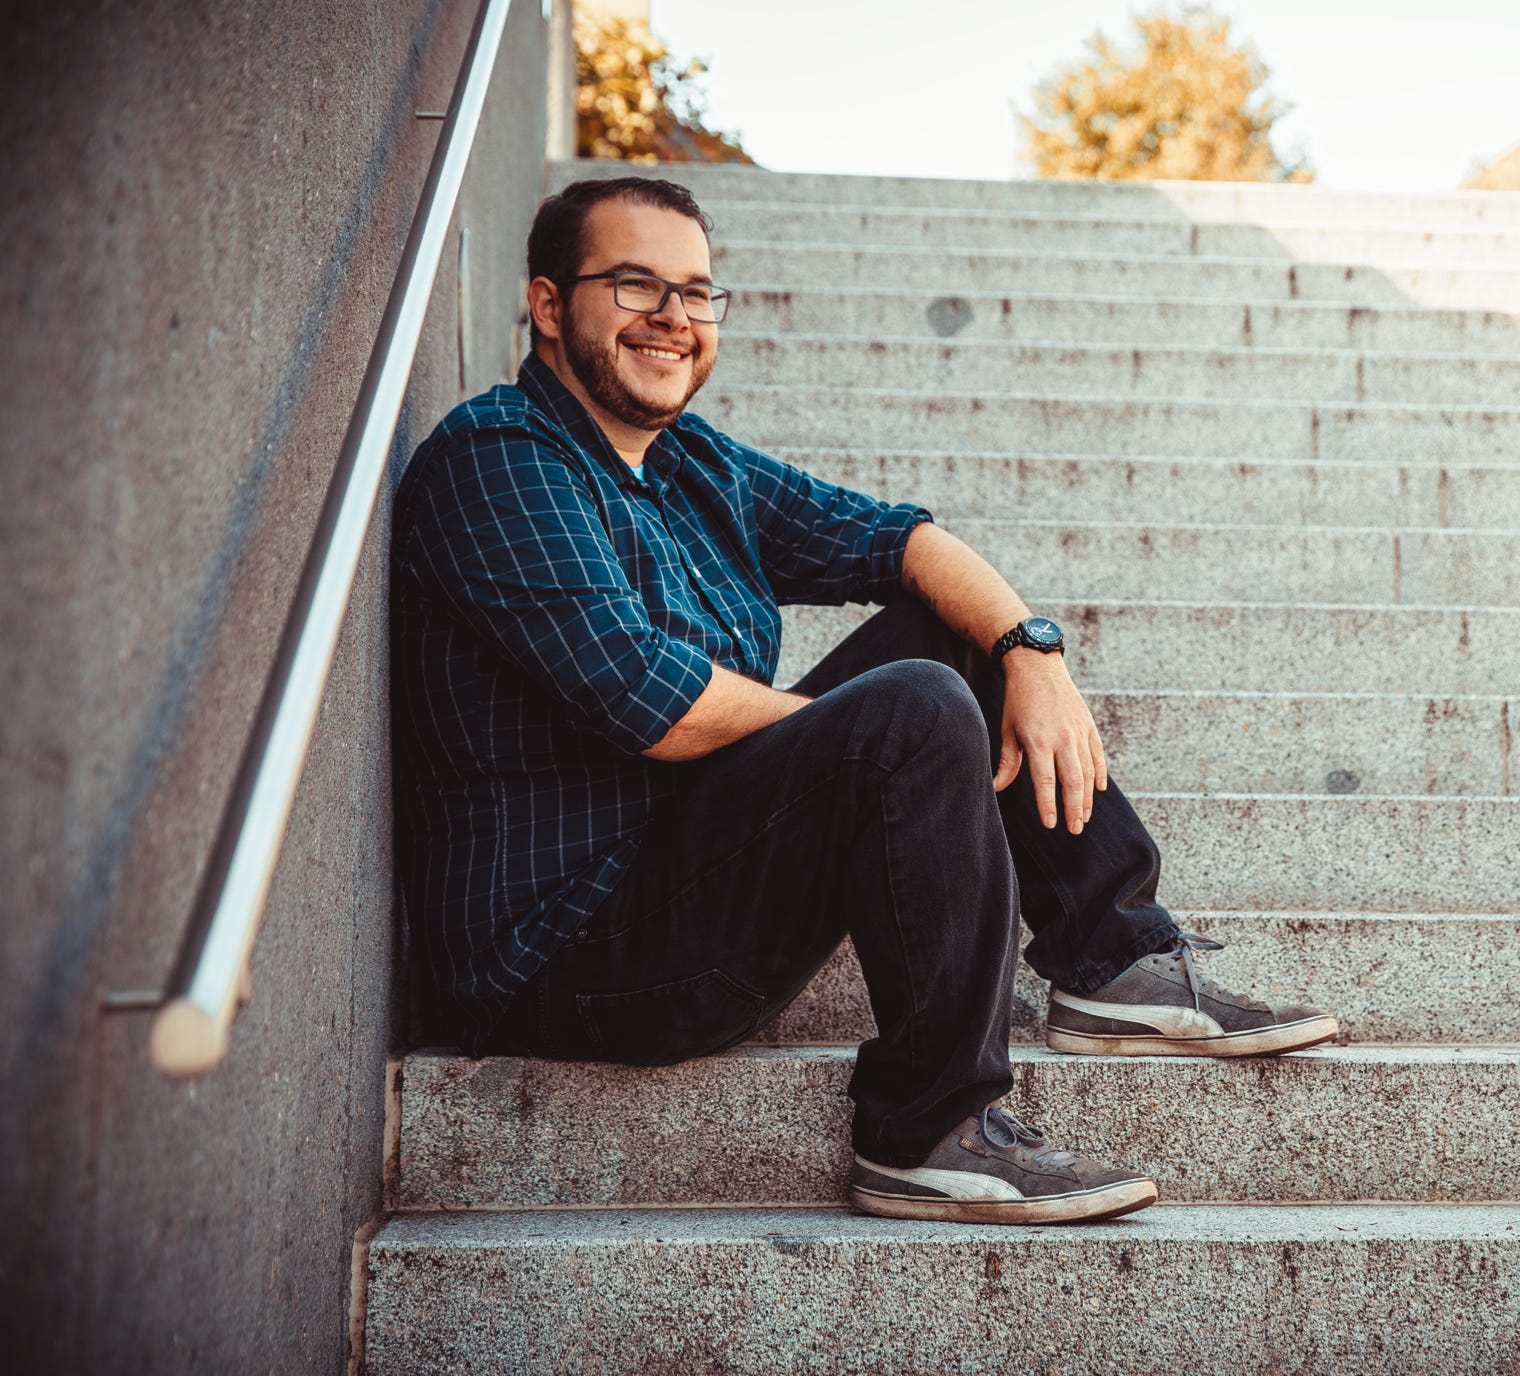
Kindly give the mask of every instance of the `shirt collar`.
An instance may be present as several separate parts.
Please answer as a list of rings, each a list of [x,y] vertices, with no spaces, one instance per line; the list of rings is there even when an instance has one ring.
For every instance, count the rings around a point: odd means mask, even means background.
[[[603,431],[581,402],[534,351],[530,351],[520,366],[517,385],[530,400],[548,412],[581,449],[601,459],[620,486],[637,489],[641,486],[629,464],[617,452]],[[667,429],[660,432],[645,454],[644,485],[661,491],[684,461],[684,451]]]

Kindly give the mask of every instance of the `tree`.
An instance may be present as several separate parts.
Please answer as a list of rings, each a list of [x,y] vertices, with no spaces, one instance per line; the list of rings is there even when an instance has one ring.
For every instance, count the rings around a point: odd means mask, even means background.
[[[1056,72],[1035,90],[1035,115],[1017,114],[1037,175],[1046,178],[1158,179],[1310,182],[1314,173],[1300,154],[1285,163],[1271,144],[1272,126],[1290,109],[1262,90],[1270,72],[1250,46],[1231,44],[1229,20],[1202,6],[1188,6],[1175,18],[1164,9],[1135,20],[1139,36],[1138,52],[1126,55],[1099,31],[1088,40],[1088,61]]]
[[[1463,184],[1463,190],[1520,190],[1520,145],[1516,145],[1506,154],[1486,166],[1480,166]]]
[[[682,64],[642,24],[613,16],[600,17],[578,13],[575,20],[577,64],[577,152],[582,157],[620,158],[635,162],[688,161],[754,163],[737,138],[710,130],[704,122],[706,101],[698,80],[708,68],[698,59]]]

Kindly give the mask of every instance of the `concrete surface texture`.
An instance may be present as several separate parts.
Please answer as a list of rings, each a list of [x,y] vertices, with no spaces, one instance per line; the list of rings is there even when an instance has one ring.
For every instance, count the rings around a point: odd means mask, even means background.
[[[1344,1036],[1354,1043],[1506,1043],[1515,1040],[1514,988],[1520,987],[1520,942],[1515,942],[1513,915],[1461,913],[1422,914],[1238,909],[1232,910],[1173,910],[1180,926],[1225,943],[1226,949],[1211,956],[1210,969],[1221,982],[1279,1003],[1303,1000],[1336,1010]],[[846,942],[796,1001],[756,1036],[767,1044],[857,1044],[875,1034],[875,1024],[854,950]],[[1016,975],[1011,1039],[1014,1044],[1043,1043],[1047,986],[1023,963]]]
[[[1512,1208],[1391,1207],[1225,1208],[1174,1206],[1098,1225],[1025,1229],[900,1223],[834,1211],[772,1210],[541,1212],[411,1216],[390,1226],[370,1251],[378,1290],[390,1296],[406,1283],[427,1300],[427,1324],[392,1311],[370,1331],[374,1371],[482,1375],[550,1371],[616,1376],[632,1371],[702,1376],[891,1373],[895,1376],[970,1376],[1011,1371],[1041,1376],[1134,1376],[1141,1374],[1339,1373],[1456,1376],[1514,1370],[1513,1309],[1520,1300],[1520,1260]]]
[[[1292,262],[1277,258],[1194,257],[1185,254],[1117,255],[1094,253],[1078,256],[940,247],[878,247],[732,242],[719,238],[714,249],[715,273],[777,291],[818,282],[831,290],[872,288],[891,280],[901,288],[938,278],[942,297],[962,297],[969,292],[1046,296],[1055,294],[1108,299],[1163,298],[1175,302],[1191,299],[1249,301],[1256,312],[1289,302],[1348,303],[1367,310],[1416,305],[1489,313],[1520,310],[1520,271],[1453,266],[1349,265]]]
[[[882,493],[888,500],[918,500],[938,511],[986,512],[993,500],[1009,502],[1016,510],[1038,510],[1047,520],[1261,525],[1272,523],[1313,526],[1449,527],[1453,530],[1520,528],[1520,498],[1504,465],[1287,459],[1198,458],[1004,455],[982,452],[778,448],[774,452],[836,481]]]
[[[1092,688],[1227,691],[1401,692],[1409,688],[1439,695],[1512,694],[1520,678],[1520,607],[1441,608],[1251,602],[1233,605],[1163,601],[1094,600],[1048,600],[1045,609],[1064,626],[1081,624],[1082,638],[1069,643],[1068,662],[1080,666],[1081,682]],[[778,682],[793,682],[837,640],[845,627],[866,618],[865,609],[783,608],[784,638]],[[1168,647],[1164,659],[1153,651],[1157,643]]]
[[[1520,396],[1520,358],[1452,358],[1440,353],[1378,354],[1370,357],[1344,349],[1205,345],[1094,346],[1004,342],[985,339],[923,341],[907,338],[880,337],[864,355],[847,340],[824,334],[779,340],[746,336],[723,339],[724,361],[737,361],[754,380],[773,385],[803,385],[822,375],[853,387],[936,388],[946,391],[998,392],[1016,378],[1019,393],[1056,396],[1157,394],[1171,397],[1317,401],[1404,402],[1416,387],[1438,386],[1446,402],[1481,406],[1496,396]]]
[[[3,671],[0,980],[4,1048],[0,1353],[13,1372],[342,1372],[348,1359],[348,1293],[354,1235],[380,1203],[385,1061],[394,1032],[383,497],[254,959],[254,1000],[235,1028],[231,1060],[201,1084],[166,1083],[148,1067],[146,1014],[102,1014],[106,991],[159,989],[167,976],[353,402],[441,124],[414,113],[447,105],[476,10],[469,0],[324,0],[288,6],[99,5],[66,1],[8,16],[0,314],[0,428],[6,497],[0,520],[7,576],[0,584]],[[546,25],[536,0],[514,6],[462,203],[445,253],[395,451],[399,461],[452,402],[512,371],[523,236],[542,184]]]
[[[1520,1145],[1520,1047],[1350,1047],[1231,1063],[1181,1058],[1074,1057],[1026,1046],[1012,1049],[1013,1103],[1055,1141],[1102,1160],[1144,1166],[1166,1181],[1169,1201],[1305,1202],[1368,1199],[1426,1202],[1490,1201],[1510,1194],[1511,1163]],[[406,1062],[398,1205],[457,1209],[643,1204],[806,1204],[845,1196],[850,1166],[848,1085],[854,1047],[743,1047],[673,1067],[646,1068],[514,1058],[472,1062],[445,1055],[413,1055]],[[733,1104],[745,1104],[742,1129],[733,1122]]]
[[[966,289],[944,294],[907,287],[895,291],[880,285],[850,289],[827,286],[804,291],[785,288],[736,288],[731,330],[725,323],[724,349],[747,337],[768,341],[743,323],[765,320],[786,333],[854,333],[880,337],[914,337],[927,323],[931,337],[1080,343],[1104,335],[1129,341],[1131,346],[1203,344],[1309,348],[1363,348],[1482,353],[1513,349],[1520,337],[1515,317],[1494,311],[1424,310],[1393,304],[1378,308],[1326,303],[1268,303],[1207,299],[1179,300],[1079,298],[1036,293],[1015,297],[985,290]]]
[[[371,1376],[437,1371],[945,1373],[1514,1373],[1520,1270],[1520,1192],[1514,1187],[1520,811],[1512,760],[1520,666],[1519,275],[1511,266],[1520,197],[1351,197],[1301,188],[918,182],[668,167],[714,214],[720,275],[740,290],[702,414],[826,477],[929,507],[1067,629],[1073,674],[1090,696],[1117,777],[1162,846],[1161,891],[1183,927],[1227,943],[1198,966],[1229,987],[1338,1010],[1343,1044],[1266,1060],[1062,1057],[1043,1048],[1047,988],[1026,969],[1015,980],[1009,1107],[1072,1149],[1154,1172],[1164,1204],[1105,1226],[1033,1229],[897,1224],[843,1210],[853,1048],[876,1030],[849,944],[752,1044],[679,1066],[640,1068],[417,1051],[404,1061],[393,1217],[370,1244],[366,1358]],[[867,611],[788,608],[780,682],[793,681]],[[564,164],[555,180],[611,171]]]

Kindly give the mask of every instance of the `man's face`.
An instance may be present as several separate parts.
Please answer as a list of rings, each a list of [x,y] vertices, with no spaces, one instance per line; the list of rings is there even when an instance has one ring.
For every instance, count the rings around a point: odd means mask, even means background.
[[[718,326],[689,321],[679,298],[673,293],[658,312],[649,316],[617,307],[611,279],[576,284],[566,295],[561,320],[560,346],[564,360],[596,406],[635,430],[654,431],[671,424],[710,375],[717,354]],[[594,206],[586,219],[586,252],[578,276],[624,269],[646,273],[677,283],[711,282],[709,248],[702,228],[688,217],[666,208],[613,200]]]

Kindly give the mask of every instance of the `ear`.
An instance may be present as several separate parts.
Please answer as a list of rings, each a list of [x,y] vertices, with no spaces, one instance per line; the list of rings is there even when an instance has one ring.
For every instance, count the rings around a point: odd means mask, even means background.
[[[560,338],[563,303],[559,288],[547,278],[541,276],[533,279],[527,288],[527,299],[531,319],[542,337],[556,341]]]

